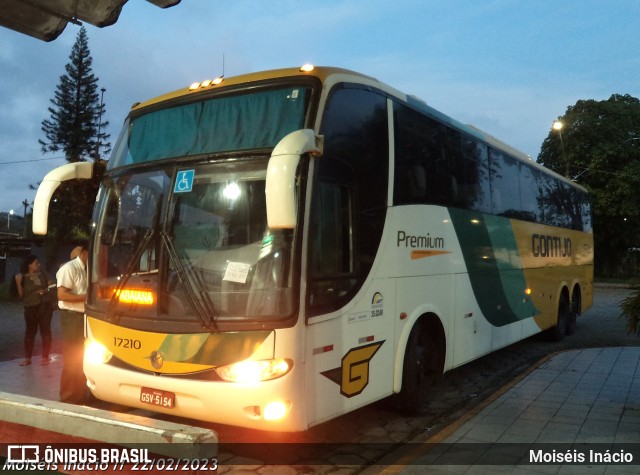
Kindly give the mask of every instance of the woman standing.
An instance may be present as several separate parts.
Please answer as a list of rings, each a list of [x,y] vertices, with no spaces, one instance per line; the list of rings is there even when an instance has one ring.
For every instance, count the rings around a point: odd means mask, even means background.
[[[18,293],[24,304],[24,316],[26,324],[24,343],[25,359],[21,362],[20,366],[30,365],[35,339],[39,327],[42,340],[42,354],[41,365],[49,364],[49,354],[52,342],[51,327],[52,308],[49,302],[49,280],[47,276],[40,268],[40,262],[36,256],[30,255],[24,261],[22,272],[15,276]]]

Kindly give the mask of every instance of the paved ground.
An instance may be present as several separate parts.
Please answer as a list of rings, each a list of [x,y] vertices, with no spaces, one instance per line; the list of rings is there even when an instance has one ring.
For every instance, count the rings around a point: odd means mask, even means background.
[[[0,302],[0,361],[4,361],[23,357],[23,337],[25,328],[25,324],[23,316],[23,308],[21,302]],[[54,353],[61,353],[62,345],[62,338],[58,311],[55,311],[52,323],[53,342],[51,351]],[[39,334],[35,344],[34,353],[39,356],[41,352],[41,342]]]
[[[640,338],[627,335],[623,320],[619,316],[619,302],[631,292],[625,289],[600,287],[596,291],[594,308],[578,319],[577,333],[558,343],[549,343],[536,336],[482,358],[447,374],[434,389],[419,417],[404,417],[384,402],[367,407],[311,429],[307,433],[290,435],[268,434],[220,425],[208,425],[216,430],[221,442],[263,442],[267,441],[324,444],[329,453],[324,453],[318,465],[301,467],[281,467],[274,472],[274,467],[261,466],[259,459],[242,459],[229,455],[223,457],[220,473],[242,473],[248,471],[255,473],[357,473],[366,469],[366,465],[389,456],[412,441],[421,441],[437,436],[466,415],[480,407],[506,384],[548,355],[570,349],[581,348],[603,348],[640,346]],[[22,334],[24,326],[19,305],[9,304],[0,307],[0,361],[6,361],[1,366],[11,365],[12,373],[25,369],[16,366],[22,355]],[[60,363],[55,361],[48,367],[30,367],[28,371],[43,373],[37,379],[46,379],[50,392]],[[60,332],[57,314],[54,318],[54,353],[60,353]],[[0,383],[0,388],[9,383],[5,377]],[[39,352],[39,341],[36,347]]]
[[[546,474],[565,473],[626,474],[640,473],[640,347],[609,347],[566,351],[553,355],[520,380],[500,391],[434,436],[414,440],[403,453],[386,458],[386,464],[368,469],[367,474],[398,474],[409,475],[427,473],[448,474],[455,473],[476,474],[491,473]],[[606,463],[611,453],[625,456],[617,463]],[[568,454],[572,457],[563,464],[558,456],[563,457]]]

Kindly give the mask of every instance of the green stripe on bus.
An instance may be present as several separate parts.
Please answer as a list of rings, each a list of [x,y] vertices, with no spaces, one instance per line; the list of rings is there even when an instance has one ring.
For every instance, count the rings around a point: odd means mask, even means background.
[[[539,313],[531,301],[525,295],[527,285],[514,233],[509,219],[450,207],[449,212],[462,252],[475,298],[485,318],[494,326],[503,326],[527,318],[533,317]]]
[[[244,332],[232,332],[188,334],[170,334],[166,336],[159,350],[164,356],[166,361],[208,365],[217,367],[248,359],[260,346],[272,331],[246,331]]]

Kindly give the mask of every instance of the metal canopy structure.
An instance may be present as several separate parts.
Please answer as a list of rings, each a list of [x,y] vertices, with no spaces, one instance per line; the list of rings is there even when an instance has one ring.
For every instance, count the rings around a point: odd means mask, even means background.
[[[129,0],[2,0],[0,7],[0,25],[47,42],[56,39],[70,22],[77,24],[85,22],[98,27],[110,26],[116,23],[124,5]],[[178,4],[182,0],[146,0],[161,8],[167,8]]]

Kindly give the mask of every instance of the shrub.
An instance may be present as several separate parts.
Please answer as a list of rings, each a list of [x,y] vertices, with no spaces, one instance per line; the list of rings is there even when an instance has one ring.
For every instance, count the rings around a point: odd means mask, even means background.
[[[640,289],[638,289],[623,301],[620,306],[622,311],[621,317],[625,318],[628,332],[640,336]]]

